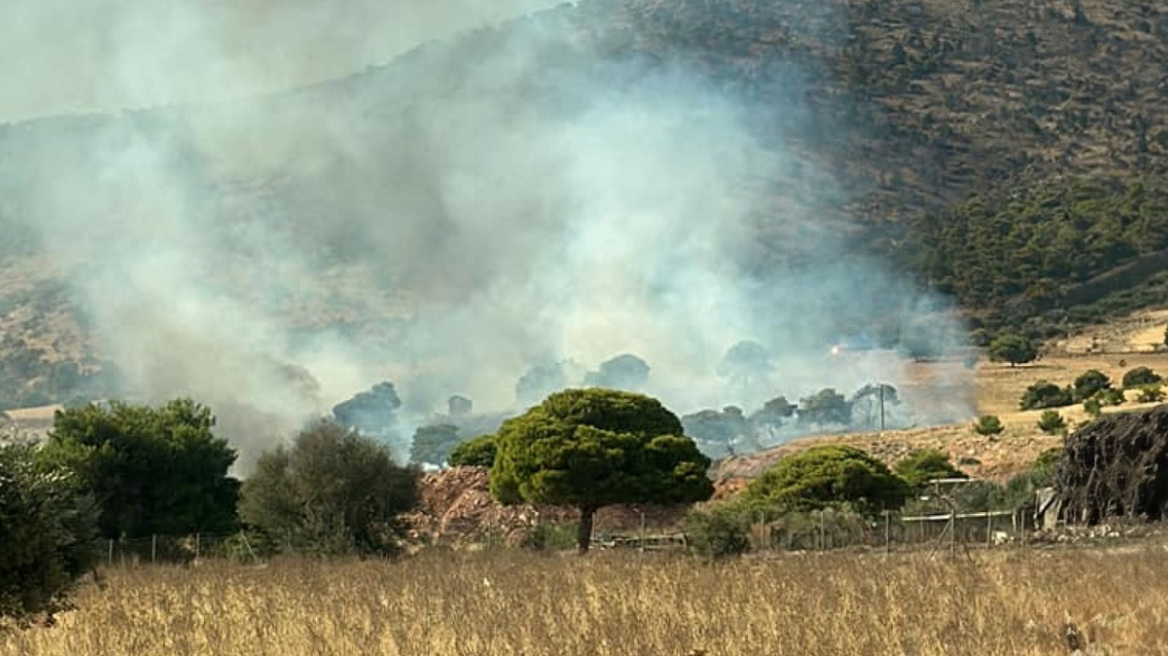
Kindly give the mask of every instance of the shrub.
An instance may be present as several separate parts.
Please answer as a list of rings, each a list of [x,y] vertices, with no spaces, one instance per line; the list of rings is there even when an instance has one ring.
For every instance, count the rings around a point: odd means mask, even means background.
[[[1141,389],[1137,398],[1137,402],[1144,403],[1157,403],[1164,400],[1164,393],[1159,386],[1146,386]]]
[[[973,429],[977,434],[987,436],[1000,434],[1004,429],[998,417],[994,415],[983,415],[973,424]]]
[[[1083,402],[1083,407],[1085,412],[1092,418],[1099,418],[1102,414],[1102,405],[1098,397],[1092,397]]]
[[[742,495],[748,500],[764,503],[788,511],[803,511],[850,505],[863,514],[874,514],[880,510],[900,507],[911,492],[909,485],[902,479],[894,474],[882,463],[861,450],[845,446],[825,445],[811,448],[783,459],[752,482]]]
[[[1049,408],[1064,407],[1073,403],[1073,397],[1069,388],[1062,388],[1046,381],[1041,380],[1027,388],[1020,401],[1021,410],[1031,410]]]
[[[709,558],[720,558],[744,553],[750,549],[750,517],[745,505],[739,502],[726,502],[703,508],[692,509],[687,515],[683,523],[683,530],[690,546],[696,553]]]
[[[32,619],[42,617],[51,622],[54,613],[70,607],[69,597],[82,575],[92,569],[99,556],[97,545],[97,509],[91,498],[84,494],[76,476],[66,469],[48,467],[38,464],[34,447],[24,444],[0,445],[0,621],[8,619],[26,627]]]
[[[1135,388],[1150,385],[1157,385],[1163,382],[1162,378],[1148,367],[1144,366],[1140,366],[1132,369],[1125,373],[1122,379],[1122,384],[1124,388]]]
[[[990,343],[989,350],[991,357],[994,361],[1010,362],[1011,366],[1032,361],[1037,357],[1037,349],[1032,341],[1022,335],[1014,333],[1002,333]]]
[[[1102,406],[1118,406],[1123,404],[1126,400],[1122,390],[1114,388],[1108,388],[1099,392],[1096,397]]]
[[[941,451],[930,449],[915,450],[896,464],[894,468],[895,473],[905,480],[912,487],[918,489],[925,485],[929,480],[941,478],[968,478],[965,474],[953,466],[948,455]]]
[[[365,553],[393,554],[397,551],[404,528],[397,520],[397,515],[412,508],[416,498],[417,469],[396,465],[385,446],[335,422],[321,421],[303,430],[289,449],[281,446],[260,456],[254,473],[244,482],[240,510],[242,520],[268,534],[279,550],[324,554]]]
[[[492,467],[495,459],[496,451],[496,442],[494,434],[488,434],[461,443],[451,451],[448,463],[452,466],[472,466],[488,468]]]
[[[1045,410],[1036,425],[1045,433],[1050,434],[1055,434],[1065,432],[1067,427],[1066,421],[1058,411],[1054,410]]]
[[[1077,402],[1081,402],[1094,396],[1103,390],[1111,387],[1111,382],[1108,376],[1097,370],[1090,370],[1077,377],[1072,385],[1073,400]]]

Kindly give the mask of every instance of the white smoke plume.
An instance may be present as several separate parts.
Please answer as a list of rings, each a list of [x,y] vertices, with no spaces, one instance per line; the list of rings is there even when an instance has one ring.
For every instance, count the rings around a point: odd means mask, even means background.
[[[241,97],[298,81],[298,57],[247,57],[243,25],[254,25],[280,53],[302,42],[311,54],[320,5],[256,2],[229,9],[226,4],[179,4],[160,33],[142,27],[156,10],[135,9],[111,31],[118,75],[111,88],[73,95],[84,106],[102,107],[211,99],[215,101],[107,116],[65,117],[10,126],[0,133],[0,218],[35,226],[54,264],[67,272],[100,351],[122,368],[127,394],[154,399],[186,394],[213,405],[224,429],[249,458],[314,415],[382,379],[396,382],[412,426],[460,393],[488,412],[516,410],[515,381],[533,365],[572,361],[579,374],[622,352],[636,354],[652,367],[646,390],[681,413],[733,403],[751,409],[782,393],[793,401],[826,386],[848,394],[867,383],[911,384],[908,361],[894,356],[831,357],[830,344],[878,323],[928,322],[938,345],[957,345],[959,331],[937,303],[880,263],[857,254],[840,232],[841,192],[804,157],[784,145],[794,136],[758,119],[761,114],[808,121],[794,90],[787,105],[758,107],[678,63],[600,60],[557,20],[473,33],[449,46],[431,45],[391,64],[336,82],[255,99]],[[333,52],[307,78],[361,69],[405,44],[499,17],[498,4],[451,2],[478,9],[453,22],[423,3],[393,3],[395,14],[330,13],[352,39],[348,50]],[[715,374],[725,350],[747,338],[771,350],[773,372],[749,385],[734,385]],[[919,422],[948,421],[970,413],[967,379],[959,370],[943,377],[959,391],[944,408],[926,394],[913,411]],[[175,58],[191,49],[207,58],[188,79]],[[396,26],[378,47],[386,16],[403,17],[412,28]],[[26,21],[25,43],[46,27],[34,18]],[[239,28],[222,33],[208,27],[222,21]]]

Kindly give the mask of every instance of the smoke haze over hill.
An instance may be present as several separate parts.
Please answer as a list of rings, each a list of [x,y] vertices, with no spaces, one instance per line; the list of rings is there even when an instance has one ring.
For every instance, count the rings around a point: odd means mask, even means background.
[[[645,389],[680,412],[734,403],[750,409],[781,393],[794,400],[824,386],[848,393],[870,382],[906,383],[903,359],[883,357],[830,358],[828,346],[860,332],[882,333],[894,345],[910,333],[938,348],[958,345],[960,331],[940,301],[848,243],[843,192],[788,139],[817,120],[799,101],[805,69],[776,64],[775,79],[790,89],[789,103],[763,106],[687,67],[684,52],[674,62],[603,56],[571,22],[553,18],[426,49],[359,77],[279,97],[83,119],[64,118],[15,126],[0,133],[0,218],[35,229],[43,250],[64,276],[101,355],[119,364],[126,394],[154,400],[185,393],[213,405],[223,430],[249,453],[373,382],[393,379],[414,422],[439,409],[451,394],[465,394],[485,411],[515,409],[515,381],[531,367],[571,360],[582,372],[622,353],[636,354],[652,367]],[[122,32],[110,43],[124,94],[80,93],[95,106],[200,98],[200,89],[259,91],[301,69],[240,65],[233,35],[207,29],[237,9],[189,4],[166,15],[198,46],[200,73],[172,81],[191,51],[155,29]],[[274,47],[295,50],[325,10],[255,2],[255,18],[237,18]],[[771,351],[771,372],[746,384],[715,374],[726,349],[749,338]],[[321,75],[382,56],[377,20],[353,21],[338,31],[359,30],[339,63],[321,62]],[[957,394],[950,405],[924,404],[911,410],[916,422],[948,421],[971,413],[968,396]],[[420,23],[402,44],[453,28],[427,11],[397,8]]]

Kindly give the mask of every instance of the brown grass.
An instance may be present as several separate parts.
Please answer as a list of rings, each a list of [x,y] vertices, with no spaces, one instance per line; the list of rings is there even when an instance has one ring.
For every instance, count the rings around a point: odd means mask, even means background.
[[[79,599],[81,610],[62,616],[58,627],[0,636],[0,656],[194,655],[209,654],[300,656],[386,654],[445,656],[480,654],[685,656],[689,654],[822,656],[904,654],[923,656],[1034,656],[1067,653],[1063,636],[1066,613],[1109,654],[1168,654],[1168,554],[1162,546],[1145,546],[1121,551],[1016,551],[975,554],[975,561],[928,560],[924,555],[797,555],[711,566],[688,560],[597,553],[585,560],[517,553],[452,555],[433,553],[403,562],[281,562],[262,569],[214,564],[189,569],[149,568],[110,571],[106,591],[88,587]]]

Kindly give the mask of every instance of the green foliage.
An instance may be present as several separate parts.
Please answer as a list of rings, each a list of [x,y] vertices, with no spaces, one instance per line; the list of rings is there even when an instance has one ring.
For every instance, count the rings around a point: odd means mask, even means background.
[[[912,452],[894,466],[895,473],[903,479],[913,488],[920,489],[930,480],[944,478],[968,478],[966,474],[953,466],[948,455],[938,450],[930,449],[920,449]]]
[[[94,566],[97,560],[97,509],[91,498],[84,493],[74,473],[66,469],[49,467],[37,462],[34,446],[22,444],[0,445],[0,629],[6,619],[23,626],[40,615],[50,619],[54,613],[70,607],[69,597],[80,577]]]
[[[684,519],[683,530],[690,546],[696,553],[708,558],[714,559],[737,555],[747,552],[750,548],[750,534],[751,522],[750,513],[746,504],[734,501],[728,501],[715,504],[702,508],[691,509]]]
[[[483,435],[461,443],[450,453],[449,462],[450,466],[472,466],[490,468],[494,463],[497,451],[495,435]]]
[[[1126,400],[1122,390],[1114,388],[1108,388],[1098,393],[1096,397],[1101,406],[1118,406],[1123,404]]]
[[[242,520],[266,533],[282,551],[325,554],[363,553],[396,554],[404,528],[396,516],[413,508],[416,501],[417,469],[397,465],[384,445],[331,421],[321,421],[308,427],[297,436],[291,448],[279,447],[260,456],[254,473],[244,482],[239,512]]]
[[[1131,389],[1151,385],[1160,385],[1163,381],[1162,377],[1146,366],[1141,366],[1132,369],[1125,373],[1122,379],[1122,384],[1125,389]]]
[[[1135,258],[1168,247],[1168,185],[1157,179],[1121,179],[1081,178],[1058,184],[1036,186],[1019,194],[1015,188],[998,194],[976,196],[962,204],[948,208],[943,215],[923,217],[906,234],[910,235],[909,251],[921,254],[916,264],[921,273],[936,282],[941,291],[954,294],[965,307],[1001,307],[1009,299],[1022,298],[1046,305],[1063,297],[1073,287]]]
[[[1035,481],[1044,485],[1049,483],[1052,479],[1059,462],[1063,456],[1064,450],[1061,446],[1043,451],[1031,466],[1029,472],[1035,476]]]
[[[105,405],[92,404],[57,411],[48,443],[39,455],[47,463],[66,466],[78,474],[80,483],[94,494],[100,509],[99,525],[103,538],[138,537],[229,531],[235,527],[239,483],[227,474],[237,455],[224,439],[213,436],[214,418],[209,409],[188,399],[177,399],[158,407],[115,402]]]
[[[798,408],[798,424],[827,425],[849,425],[851,421],[852,409],[851,405],[843,395],[830,388],[825,388],[814,395],[800,400]]]
[[[1016,333],[1002,333],[990,343],[989,348],[991,360],[1010,363],[1012,366],[1033,361],[1037,356],[1037,349],[1032,341],[1024,336]]]
[[[1072,386],[1073,400],[1079,402],[1086,400],[1111,387],[1111,381],[1109,377],[1097,370],[1089,370],[1076,378]]]
[[[1047,410],[1042,413],[1037,423],[1038,427],[1045,433],[1050,434],[1056,434],[1063,433],[1067,430],[1067,425],[1063,416],[1057,410]]]
[[[448,461],[452,452],[460,443],[459,430],[457,426],[449,424],[420,426],[415,432],[410,450],[410,462],[418,464],[427,463],[435,465],[442,465]]]
[[[1062,407],[1073,404],[1073,395],[1069,388],[1062,388],[1041,379],[1026,389],[1020,401],[1020,409],[1025,410],[1031,410]]]
[[[1164,393],[1160,386],[1156,385],[1151,385],[1141,388],[1138,396],[1137,397],[1137,402],[1142,403],[1157,403],[1164,400]]]
[[[566,390],[553,394],[521,416],[505,421],[496,436],[497,453],[490,475],[491,494],[504,503],[532,503],[575,506],[581,510],[580,549],[586,551],[594,510],[617,503],[686,503],[708,499],[714,489],[706,473],[710,463],[690,438],[684,437],[680,420],[656,400],[640,394],[600,388]]]
[[[812,510],[848,504],[864,514],[873,514],[881,510],[899,508],[910,493],[909,485],[880,462],[861,450],[845,446],[827,445],[814,447],[782,459],[773,467],[754,480],[744,492],[744,498],[764,503],[790,511]]]
[[[524,530],[519,542],[520,548],[538,551],[562,551],[570,548],[575,545],[575,528],[569,525],[548,523],[541,522]]]
[[[998,417],[994,415],[983,415],[973,424],[973,429],[977,434],[987,436],[1000,434],[1004,429]]]
[[[1083,408],[1087,415],[1093,418],[1099,418],[1102,414],[1102,404],[1097,396],[1092,397],[1083,402]]]

